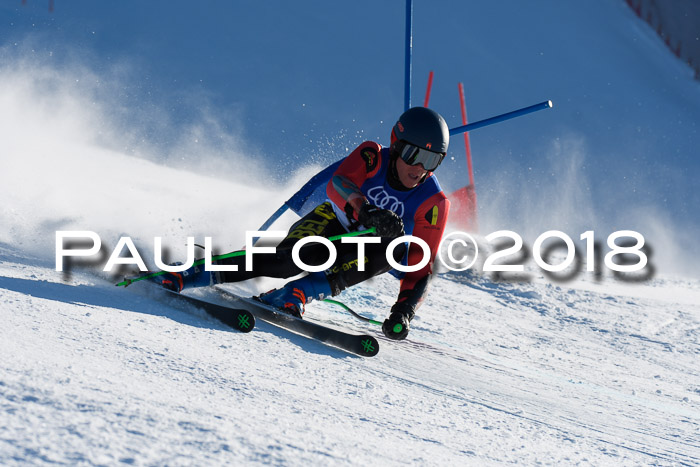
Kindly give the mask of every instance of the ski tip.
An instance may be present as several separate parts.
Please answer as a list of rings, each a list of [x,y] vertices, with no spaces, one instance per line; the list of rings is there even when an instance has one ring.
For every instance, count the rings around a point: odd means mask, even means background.
[[[371,357],[377,355],[379,351],[379,344],[376,338],[373,337],[373,336],[365,335],[360,336],[360,345],[358,353],[359,355],[367,357]]]
[[[244,313],[240,313],[235,317],[236,321],[234,327],[241,332],[246,333],[252,331],[255,326],[255,318],[253,314],[247,311]]]

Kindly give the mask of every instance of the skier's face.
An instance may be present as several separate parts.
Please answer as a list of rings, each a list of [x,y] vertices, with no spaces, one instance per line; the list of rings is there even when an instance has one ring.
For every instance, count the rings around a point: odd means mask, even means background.
[[[427,172],[421,164],[413,165],[409,165],[400,158],[396,159],[396,169],[399,181],[407,188],[415,188],[420,182],[426,174]]]

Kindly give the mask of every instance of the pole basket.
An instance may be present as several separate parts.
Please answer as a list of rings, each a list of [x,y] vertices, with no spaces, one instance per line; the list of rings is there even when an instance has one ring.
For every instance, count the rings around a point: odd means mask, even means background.
[[[450,203],[450,207],[449,220],[452,225],[458,229],[463,231],[476,233],[478,231],[477,212],[477,203],[475,190],[473,185],[468,185],[457,190],[448,196]]]

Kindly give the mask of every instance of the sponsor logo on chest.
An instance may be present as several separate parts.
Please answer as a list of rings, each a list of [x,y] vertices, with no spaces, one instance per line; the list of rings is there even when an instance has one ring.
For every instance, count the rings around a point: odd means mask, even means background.
[[[383,186],[378,186],[368,189],[367,196],[373,204],[382,209],[391,210],[400,217],[403,217],[404,213],[404,203],[395,197],[386,192]]]

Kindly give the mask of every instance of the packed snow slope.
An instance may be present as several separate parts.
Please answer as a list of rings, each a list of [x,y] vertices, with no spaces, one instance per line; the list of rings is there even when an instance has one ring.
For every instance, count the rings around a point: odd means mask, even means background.
[[[220,251],[234,250],[243,243],[241,225],[255,225],[273,208],[279,192],[166,167],[104,149],[71,135],[72,145],[50,147],[39,139],[24,142],[27,157],[11,157],[3,217],[0,253],[0,366],[0,464],[84,464],[189,465],[251,463],[424,465],[527,463],[695,465],[700,461],[700,377],[697,364],[700,351],[700,282],[659,276],[643,283],[619,283],[607,270],[599,280],[582,271],[571,283],[554,283],[528,264],[532,280],[525,282],[495,282],[489,275],[439,274],[406,342],[380,341],[380,354],[372,359],[359,358],[261,322],[248,334],[235,333],[197,310],[169,300],[143,282],[124,289],[113,287],[118,278],[101,272],[106,256],[73,267],[68,275],[56,272],[53,254],[55,230],[93,230],[99,233],[109,255],[119,235],[130,235],[149,264],[153,264],[151,235],[162,235],[173,259],[183,259],[185,235],[212,235]],[[396,297],[399,283],[387,275],[342,293],[340,299],[374,319],[383,320]],[[379,333],[326,303],[309,305],[307,318],[354,331]],[[226,287],[250,295],[280,284],[272,279]],[[62,158],[36,159],[48,150],[62,152]],[[220,300],[212,290],[198,293],[209,300]]]
[[[0,246],[0,405],[0,464],[117,465],[232,465],[244,463],[282,463],[290,465],[460,465],[518,464],[597,465],[697,465],[700,461],[700,376],[697,363],[700,352],[700,285],[697,281],[657,278],[643,284],[622,284],[607,276],[597,282],[587,275],[570,284],[554,284],[535,273],[531,283],[495,282],[486,277],[443,274],[434,281],[430,297],[413,323],[410,339],[396,344],[381,338],[379,333],[325,303],[309,305],[306,317],[353,331],[368,331],[380,337],[380,355],[365,360],[261,322],[248,334],[236,333],[194,308],[174,302],[146,284],[135,284],[125,291],[94,272],[75,267],[68,280],[54,270],[54,261],[29,255],[6,243]],[[343,293],[342,300],[371,317],[383,319],[399,287],[392,277],[383,277]],[[244,284],[231,290],[251,293],[259,284]],[[220,301],[212,291],[201,291],[200,297]]]

